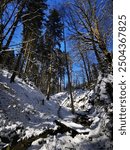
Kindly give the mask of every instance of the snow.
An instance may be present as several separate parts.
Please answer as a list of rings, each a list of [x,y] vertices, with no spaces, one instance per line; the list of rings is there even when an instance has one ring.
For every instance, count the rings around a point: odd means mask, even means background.
[[[106,149],[112,149],[112,143],[106,135],[105,127],[110,121],[110,119],[105,111],[105,106],[92,105],[91,102],[96,101],[97,97],[95,93],[98,93],[101,101],[105,101],[109,102],[107,106],[108,108],[108,113],[112,113],[112,104],[106,90],[106,83],[112,83],[112,75],[108,74],[107,77],[103,77],[100,74],[96,86],[92,91],[82,90],[75,90],[73,93],[75,110],[77,114],[85,114],[89,118],[85,121],[93,122],[89,125],[84,126],[84,125],[73,121],[76,116],[71,113],[70,103],[71,103],[68,92],[61,92],[53,95],[48,102],[45,97],[39,89],[35,87],[33,83],[29,82],[27,83],[17,77],[15,83],[10,83],[9,79],[11,75],[7,70],[1,70],[0,73],[0,139],[4,136],[10,140],[17,133],[22,139],[27,138],[38,135],[46,129],[51,128],[55,130],[59,127],[55,124],[55,120],[60,120],[60,122],[71,128],[75,130],[79,133],[74,137],[70,136],[72,134],[67,132],[63,134],[49,135],[45,138],[41,138],[34,140],[28,150],[65,150],[70,149],[83,150],[100,150],[103,146],[105,150]],[[7,144],[0,141],[0,149]],[[42,104],[44,99],[44,105]],[[88,132],[88,134],[84,133]]]
[[[5,71],[4,70],[3,75],[0,79],[0,80],[5,82],[0,82],[2,87],[6,85],[6,89],[10,89],[9,90],[3,91],[1,91],[0,100],[2,106],[2,110],[7,113],[8,118],[14,122],[16,122],[16,120],[18,120],[23,124],[27,131],[26,130],[26,135],[30,134],[30,136],[36,132],[39,132],[36,130],[35,132],[34,128],[38,128],[39,131],[41,131],[41,128],[48,125],[52,125],[53,124],[52,121],[57,118],[57,115],[56,108],[58,108],[58,105],[54,103],[56,102],[51,102],[45,103],[44,107],[42,104],[42,100],[46,98],[45,97],[36,87],[31,87],[27,84],[19,79],[15,81],[17,82],[12,84],[9,83],[9,79],[6,78],[8,73]],[[50,112],[54,112],[51,114],[50,116]],[[33,125],[33,130],[32,128]]]
[[[66,125],[66,126],[76,130],[78,133],[86,133],[90,131],[90,129],[85,128],[85,127],[80,124],[79,124],[72,122],[68,121],[70,122],[62,121],[60,122]]]

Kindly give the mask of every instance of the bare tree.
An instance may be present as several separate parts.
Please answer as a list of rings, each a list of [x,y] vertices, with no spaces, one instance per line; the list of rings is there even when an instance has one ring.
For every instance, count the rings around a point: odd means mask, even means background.
[[[7,26],[9,28],[7,30],[4,35],[2,40],[3,42],[6,38],[6,42],[3,47],[5,48],[3,49],[7,49],[9,46],[11,42],[13,37],[19,21],[20,21],[21,15],[22,17],[23,8],[24,8],[27,1],[28,0],[24,0],[15,4],[17,5],[13,7],[15,8],[14,9],[11,14],[7,21],[4,25],[4,29],[3,27],[4,30]],[[15,17],[13,21],[10,20],[12,19],[14,15],[14,11],[16,14],[16,10],[15,12],[16,8],[18,11],[16,15],[15,13]],[[12,22],[12,24],[10,23],[11,25],[9,27],[7,25],[9,24],[9,22]]]
[[[103,69],[103,61],[101,55],[103,55],[105,59],[106,59],[108,63],[111,63],[111,56],[108,54],[110,54],[107,49],[106,43],[105,41],[107,33],[104,36],[101,32],[102,28],[101,24],[99,28],[99,19],[97,13],[98,10],[96,0],[95,1],[85,0],[74,0],[69,6],[67,11],[68,21],[68,27],[72,34],[71,33],[71,38],[75,40],[76,39],[81,41],[82,39],[82,43],[91,45],[92,48],[95,54],[100,66],[101,70]]]
[[[68,79],[69,89],[70,96],[71,102],[71,106],[72,112],[74,115],[75,112],[73,99],[72,90],[72,86],[70,74],[69,65],[68,60],[67,51],[66,42],[65,31],[63,31],[64,43],[64,49],[66,56],[66,66]]]

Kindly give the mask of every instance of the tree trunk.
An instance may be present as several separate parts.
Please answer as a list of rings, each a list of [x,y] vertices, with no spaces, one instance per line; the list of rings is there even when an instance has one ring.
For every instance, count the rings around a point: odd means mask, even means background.
[[[89,73],[89,79],[91,83],[92,80],[91,69],[90,70],[91,65],[90,67],[90,63],[87,53],[86,55],[86,59],[88,67],[88,73],[89,71],[88,75]]]
[[[22,73],[25,60],[23,57],[23,59],[19,70],[18,77],[21,78],[21,75]]]
[[[22,14],[23,9],[26,3],[26,0],[24,0],[21,4],[19,8],[19,10],[16,17],[15,21],[13,25],[12,30],[8,39],[7,40],[7,41],[4,47],[7,48],[8,48],[13,37],[15,31],[20,18],[20,17]]]
[[[31,66],[29,62],[30,60],[28,59],[31,59],[31,54],[30,50],[28,50],[26,58],[26,64],[25,62],[24,72],[22,73],[27,73],[28,69],[29,71],[30,66]]]
[[[112,62],[112,57],[110,53],[108,51],[106,47],[106,43],[105,45],[104,41],[100,40],[99,43],[99,47],[102,51],[106,59],[106,63],[107,62],[111,64]]]
[[[95,36],[98,42],[99,47],[102,51],[103,54],[106,59],[106,62],[111,64],[112,62],[112,57],[108,51],[106,47],[106,42],[105,42],[103,37],[102,36],[100,32],[99,25],[97,20],[95,20],[95,23],[96,27],[95,25],[96,29],[96,35]]]
[[[71,104],[72,113],[74,114],[75,110],[74,109],[73,99],[72,92],[72,86],[70,76],[69,67],[68,63],[67,54],[66,55],[66,64],[67,72],[68,80],[69,90],[70,94]]]
[[[10,83],[14,82],[17,72],[19,68],[20,62],[22,55],[22,49],[18,57],[17,62],[14,69],[13,73],[10,79]]]
[[[47,97],[46,99],[49,100],[50,98],[51,89],[51,85],[52,73],[52,64],[50,64],[48,77],[47,88],[47,95],[46,93]],[[50,60],[51,58],[50,63],[52,59],[52,55],[51,53],[51,57]]]
[[[62,76],[60,74],[59,81],[59,91],[57,92],[61,92],[62,90]]]
[[[64,43],[64,47],[66,59],[66,66],[68,79],[69,89],[71,101],[71,109],[73,115],[75,113],[73,101],[72,88],[70,77],[70,74],[68,60],[67,55],[66,42],[65,35],[65,31],[63,31]]]
[[[89,74],[88,73],[86,64],[85,59],[83,55],[83,54],[79,48],[79,51],[83,62],[84,68],[86,75],[88,83],[89,84],[90,83]]]
[[[47,95],[46,99],[49,100],[50,96],[51,86],[51,74],[49,74],[48,77],[47,90],[47,94],[45,95]]]
[[[22,44],[23,51],[24,55],[23,53],[24,58],[23,58],[19,72],[19,77],[21,77],[21,73],[23,69],[24,64],[25,63],[25,65],[24,72],[23,72],[24,74],[26,69],[26,65],[27,61],[26,64],[25,61],[25,60],[28,61],[28,57],[29,53],[27,50],[28,48],[29,42],[25,43]],[[28,53],[27,54],[27,52],[28,52]]]

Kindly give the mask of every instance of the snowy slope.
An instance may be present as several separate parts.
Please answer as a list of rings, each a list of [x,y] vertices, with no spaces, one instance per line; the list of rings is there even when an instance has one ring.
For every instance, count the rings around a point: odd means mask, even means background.
[[[10,130],[16,130],[16,126],[20,126],[24,127],[24,135],[26,135],[26,137],[33,135],[38,134],[43,131],[43,128],[51,126],[54,127],[54,123],[53,122],[57,117],[57,112],[58,106],[54,101],[48,102],[44,101],[44,105],[41,103],[43,103],[43,99],[45,99],[44,95],[35,87],[27,84],[21,80],[17,78],[16,83],[10,84],[8,77],[11,75],[5,70],[0,73],[4,75],[0,75],[0,132],[1,136]]]
[[[51,97],[50,101],[46,101],[45,97],[32,83],[28,84],[21,80],[22,79],[16,78],[16,83],[10,83],[9,81],[10,73],[6,70],[2,70],[0,73],[0,141],[0,148],[4,147],[7,144],[11,143],[13,138],[17,136],[17,139],[23,139],[38,135],[46,129],[54,129],[54,130],[58,128],[54,120],[60,120],[60,122],[77,131],[80,133],[88,132],[88,134],[77,134],[76,136],[72,137],[71,133],[59,133],[55,135],[48,135],[47,137],[34,140],[27,150],[66,150],[72,148],[76,150],[91,150],[112,149],[111,142],[109,138],[108,126],[110,127],[110,119],[109,115],[112,111],[110,97],[106,91],[106,85],[103,83],[112,83],[112,75],[105,76],[107,77],[99,76],[97,83],[96,89],[89,91],[77,90],[73,92],[75,110],[77,115],[71,115],[70,100],[68,92],[63,92],[56,94]],[[106,112],[106,106],[102,105],[93,105],[93,101],[98,101],[100,96],[101,101],[107,101],[108,110]]]

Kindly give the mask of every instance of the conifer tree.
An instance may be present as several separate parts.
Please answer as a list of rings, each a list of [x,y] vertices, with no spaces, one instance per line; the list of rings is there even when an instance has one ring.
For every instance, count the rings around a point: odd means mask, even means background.
[[[54,81],[54,79],[52,79],[52,76],[55,72],[56,74],[56,68],[55,64],[58,56],[57,57],[57,53],[56,50],[59,49],[59,51],[61,46],[60,43],[62,42],[63,38],[63,25],[61,21],[61,18],[59,13],[56,9],[52,9],[54,10],[51,10],[50,15],[49,14],[48,19],[46,23],[46,31],[45,35],[46,39],[46,47],[48,50],[49,54],[49,58],[48,73],[47,91],[47,93],[46,91],[48,101],[50,96],[51,91],[52,81]]]
[[[43,24],[44,11],[47,7],[46,3],[45,5],[46,0],[36,0],[38,1],[33,0],[29,0],[26,5],[24,13],[22,17],[23,29],[23,44],[18,58],[15,66],[13,74],[12,74],[10,82],[14,82],[15,76],[16,76],[16,72],[19,70],[20,66],[20,62],[23,54],[26,60],[25,60],[24,59],[22,64],[26,61],[26,70],[27,70],[31,72],[30,68],[31,69],[33,69],[33,64],[28,60],[32,60],[35,59],[35,55],[33,55],[33,52],[36,52],[38,40],[41,35],[42,24]],[[21,71],[22,69],[22,68],[20,69]]]

